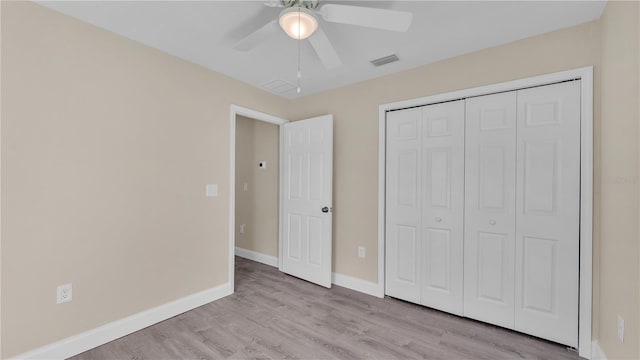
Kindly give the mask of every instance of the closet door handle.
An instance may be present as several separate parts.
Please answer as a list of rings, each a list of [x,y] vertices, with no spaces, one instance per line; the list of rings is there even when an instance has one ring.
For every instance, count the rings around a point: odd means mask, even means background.
[[[496,223],[496,221],[492,219],[490,219],[489,222],[490,225],[495,225]]]
[[[436,216],[435,221],[439,223],[442,221],[442,218],[438,217],[437,218]]]

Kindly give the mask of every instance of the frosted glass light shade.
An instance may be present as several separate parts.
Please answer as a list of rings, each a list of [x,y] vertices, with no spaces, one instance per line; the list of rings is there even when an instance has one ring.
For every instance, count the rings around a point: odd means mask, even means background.
[[[312,11],[305,8],[297,7],[291,7],[286,9],[281,12],[279,20],[279,24],[288,36],[294,39],[305,39],[315,32],[318,26],[318,23]]]

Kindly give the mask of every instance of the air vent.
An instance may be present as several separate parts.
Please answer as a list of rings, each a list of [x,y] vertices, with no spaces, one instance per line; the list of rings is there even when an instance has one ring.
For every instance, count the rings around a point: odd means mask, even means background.
[[[265,83],[261,85],[262,88],[270,92],[277,94],[282,94],[296,89],[295,85],[283,80],[278,79],[274,79]]]
[[[399,60],[399,59],[396,54],[392,54],[387,56],[376,59],[370,61],[373,65],[377,67],[390,63],[394,62]]]

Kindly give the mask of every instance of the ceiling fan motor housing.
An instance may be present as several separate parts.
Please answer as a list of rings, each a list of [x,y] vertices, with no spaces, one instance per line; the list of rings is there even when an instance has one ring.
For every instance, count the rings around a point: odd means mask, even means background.
[[[317,8],[319,4],[319,0],[280,0],[282,6],[285,7],[294,7],[296,6],[309,9],[315,9]]]

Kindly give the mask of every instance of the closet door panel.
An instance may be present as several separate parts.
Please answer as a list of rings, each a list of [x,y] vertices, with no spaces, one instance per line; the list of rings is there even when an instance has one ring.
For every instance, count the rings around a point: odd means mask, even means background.
[[[517,126],[517,173],[516,290],[515,329],[527,333],[576,347],[578,339],[579,233],[580,147],[580,81],[574,81],[518,91]]]
[[[422,110],[420,108],[396,111],[387,113],[387,135],[386,226],[386,270],[385,293],[391,296],[418,303],[420,302],[421,250],[420,204],[422,175],[420,168],[422,154],[421,149]]]
[[[515,238],[515,184],[516,162],[516,91],[467,99],[466,106],[465,206],[464,273],[464,316],[510,328],[514,328]]]
[[[464,179],[464,100],[422,107],[422,156],[421,160],[422,186],[421,204],[422,208],[421,219],[421,231],[422,247],[421,252],[422,270],[421,303],[427,306],[456,314],[462,315],[463,287],[463,233]]]

